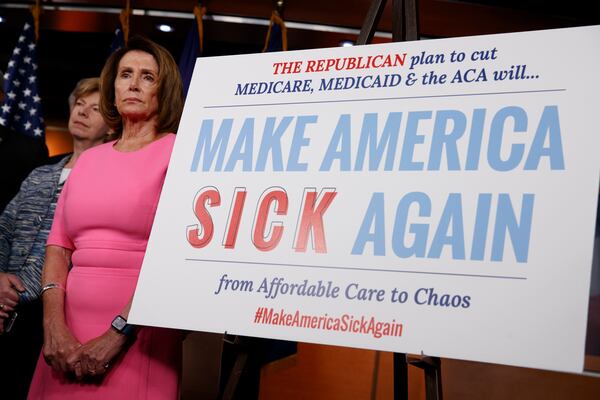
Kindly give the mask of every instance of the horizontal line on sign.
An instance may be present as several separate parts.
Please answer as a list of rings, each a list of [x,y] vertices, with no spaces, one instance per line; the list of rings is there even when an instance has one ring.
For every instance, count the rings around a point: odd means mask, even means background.
[[[230,260],[208,259],[186,258],[185,261],[221,263],[242,264],[269,266],[282,266],[300,268],[332,269],[343,270],[351,270],[375,272],[384,272],[405,273],[431,275],[456,276],[466,277],[485,278],[519,280],[527,280],[526,277],[513,276],[491,275],[452,273],[434,272],[422,271],[402,270],[375,268],[348,267],[302,264],[276,263],[239,261]]]
[[[303,104],[314,104],[333,103],[356,102],[381,101],[384,100],[406,100],[432,98],[457,97],[482,96],[491,95],[519,94],[532,93],[542,93],[566,91],[566,89],[548,89],[544,90],[515,91],[503,92],[470,93],[464,94],[452,94],[438,95],[416,96],[393,97],[358,99],[336,100],[307,101],[303,102],[266,103],[248,104],[220,105],[212,105],[204,106],[203,108],[211,109],[216,108],[236,108],[264,106],[296,105]]]

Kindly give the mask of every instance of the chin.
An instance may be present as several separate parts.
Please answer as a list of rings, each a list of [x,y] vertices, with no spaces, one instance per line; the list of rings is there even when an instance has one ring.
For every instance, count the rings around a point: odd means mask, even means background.
[[[82,130],[80,127],[76,126],[72,127],[69,127],[69,132],[71,135],[72,136],[76,138],[85,138],[86,135],[84,131],[83,133]]]

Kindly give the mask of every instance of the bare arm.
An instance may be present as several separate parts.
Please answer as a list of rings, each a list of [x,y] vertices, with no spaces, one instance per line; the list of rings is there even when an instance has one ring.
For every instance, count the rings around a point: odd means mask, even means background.
[[[73,364],[79,361],[81,367],[75,369],[77,377],[80,378],[85,375],[91,376],[104,374],[107,370],[109,365],[116,356],[126,348],[127,341],[127,337],[113,329],[109,326],[103,334],[91,340],[84,344],[69,357],[68,362]],[[123,318],[127,319],[131,307],[133,296],[124,307],[120,314]]]
[[[66,372],[74,370],[75,365],[67,362],[67,358],[81,345],[75,338],[65,323],[64,304],[65,291],[59,288],[54,288],[45,291],[42,296],[43,302],[44,347],[43,352],[46,362],[56,370]],[[63,247],[50,245],[46,249],[46,255],[42,273],[42,287],[50,283],[60,284],[64,289],[66,283],[72,251]]]

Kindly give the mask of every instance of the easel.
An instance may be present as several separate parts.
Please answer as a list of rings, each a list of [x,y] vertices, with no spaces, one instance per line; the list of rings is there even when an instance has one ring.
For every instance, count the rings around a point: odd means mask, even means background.
[[[229,335],[226,331],[223,336],[223,342],[224,346],[231,346],[231,350],[236,354],[230,369],[227,379],[224,383],[223,387],[220,389],[218,399],[223,400],[231,400],[242,397],[236,396],[237,389],[243,390],[246,398],[258,398],[259,383],[260,377],[260,363],[257,362],[256,355],[257,338]],[[240,381],[245,381],[241,385]]]
[[[442,400],[441,367],[441,361],[439,357],[420,356],[408,355],[404,353],[393,353],[393,364],[394,400],[408,400],[408,364],[423,369],[425,375],[426,395],[426,400]],[[392,41],[396,42],[418,40],[418,0],[392,0]],[[386,4],[387,0],[373,0],[362,26],[356,45],[363,45],[371,42]]]
[[[426,400],[442,400],[441,371],[441,359],[436,357],[408,355],[404,353],[393,353],[394,378],[394,400],[408,400],[408,364],[423,369],[425,375],[426,395]],[[418,40],[418,13],[417,0],[392,0],[392,40],[396,42],[412,40]],[[234,398],[242,373],[254,368],[247,365],[251,350],[252,342],[251,338],[236,336],[231,336],[225,333],[224,338],[225,342],[237,347],[237,356],[226,383],[219,398],[225,400],[230,400]],[[363,24],[356,45],[363,45],[371,42],[383,11],[387,0],[373,0]],[[283,2],[278,0],[276,3],[280,13],[282,12]]]

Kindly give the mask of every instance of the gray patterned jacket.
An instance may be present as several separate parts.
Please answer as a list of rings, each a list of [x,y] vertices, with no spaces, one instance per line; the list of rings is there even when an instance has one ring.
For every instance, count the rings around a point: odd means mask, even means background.
[[[46,242],[52,224],[56,201],[60,191],[59,180],[63,167],[71,156],[66,156],[57,163],[52,165],[44,165],[33,170],[28,177],[24,180],[18,193],[7,206],[0,217],[0,271],[17,275],[22,281],[27,291],[21,295],[21,301],[27,302],[37,299],[39,295],[42,268],[44,259]]]

